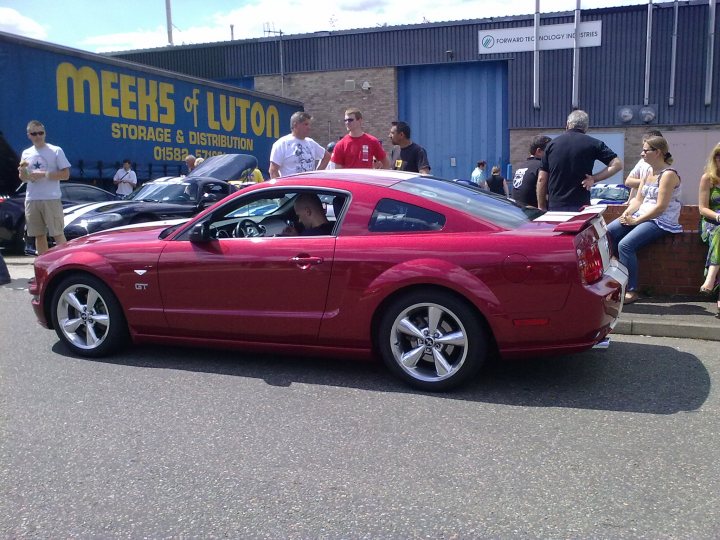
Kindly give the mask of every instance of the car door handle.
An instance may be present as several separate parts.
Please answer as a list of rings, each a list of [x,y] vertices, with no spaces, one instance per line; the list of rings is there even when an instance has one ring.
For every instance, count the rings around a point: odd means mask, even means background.
[[[324,259],[321,257],[317,257],[301,255],[291,257],[290,261],[298,265],[302,268],[307,268],[311,266],[320,264],[324,262]]]

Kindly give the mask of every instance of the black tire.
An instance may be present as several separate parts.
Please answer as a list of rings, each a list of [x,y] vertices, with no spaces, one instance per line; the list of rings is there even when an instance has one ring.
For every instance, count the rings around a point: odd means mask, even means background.
[[[53,326],[59,338],[71,351],[80,356],[96,358],[106,356],[117,351],[127,343],[129,335],[125,316],[118,300],[109,287],[96,277],[85,274],[76,274],[64,278],[56,289],[51,302],[50,310]]]
[[[464,384],[477,374],[487,358],[489,349],[487,332],[477,314],[458,297],[443,291],[416,291],[397,298],[386,308],[379,325],[377,339],[378,348],[385,363],[394,374],[413,387],[427,391],[446,391]]]
[[[24,218],[20,218],[15,228],[14,234],[10,241],[7,249],[13,253],[22,254],[25,252],[26,238],[26,226]]]

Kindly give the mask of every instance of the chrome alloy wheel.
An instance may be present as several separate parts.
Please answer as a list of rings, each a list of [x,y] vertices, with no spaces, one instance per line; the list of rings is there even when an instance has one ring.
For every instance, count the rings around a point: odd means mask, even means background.
[[[107,303],[97,290],[86,284],[75,284],[65,289],[60,296],[56,306],[56,313],[59,329],[67,340],[74,346],[84,350],[92,350],[100,347],[109,334],[111,323]]]
[[[466,329],[459,317],[446,307],[435,303],[418,303],[408,307],[399,314],[393,323],[390,335],[390,344],[393,356],[399,367],[414,379],[429,382],[438,382],[452,377],[461,369],[468,355],[468,338]]]

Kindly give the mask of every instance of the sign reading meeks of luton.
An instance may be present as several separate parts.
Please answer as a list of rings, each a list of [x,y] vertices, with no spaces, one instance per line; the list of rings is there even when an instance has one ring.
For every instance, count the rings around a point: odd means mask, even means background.
[[[534,41],[535,29],[533,25],[528,27],[488,30],[479,31],[479,54],[490,54],[531,51],[535,48]],[[575,44],[575,27],[574,23],[554,25],[539,26],[539,50],[547,50],[573,48]],[[601,45],[602,21],[591,21],[579,23],[578,47],[596,47]]]

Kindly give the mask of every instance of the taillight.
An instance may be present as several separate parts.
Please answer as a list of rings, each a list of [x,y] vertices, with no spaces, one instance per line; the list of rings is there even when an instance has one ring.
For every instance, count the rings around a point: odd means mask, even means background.
[[[602,256],[599,244],[599,238],[597,232],[594,227],[588,227],[575,237],[575,244],[579,270],[581,279],[584,284],[591,284],[596,282],[602,278],[603,274],[603,265]]]

